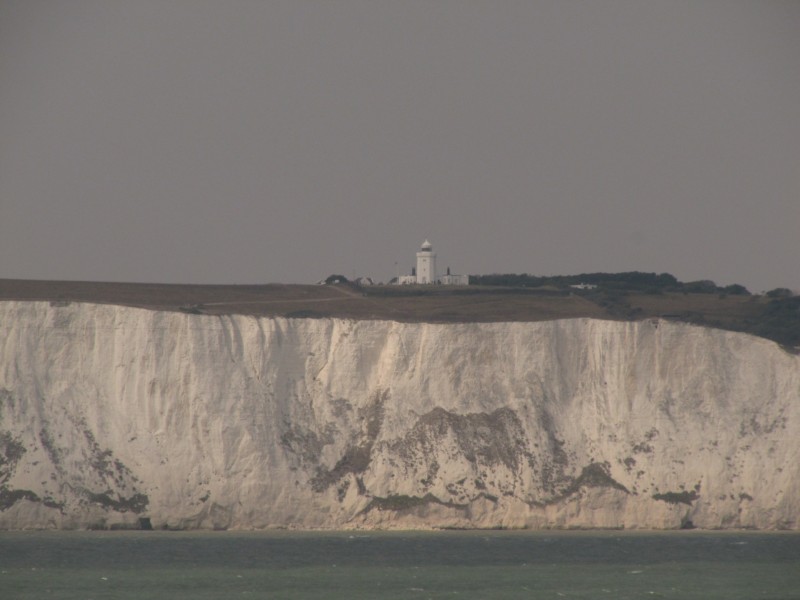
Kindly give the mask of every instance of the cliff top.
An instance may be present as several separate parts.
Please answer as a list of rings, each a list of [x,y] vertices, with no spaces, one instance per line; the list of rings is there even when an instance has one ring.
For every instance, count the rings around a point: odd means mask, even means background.
[[[304,318],[335,317],[353,319],[382,319],[409,322],[474,322],[535,321],[583,317],[620,320],[664,318],[759,335],[791,347],[800,346],[800,297],[770,298],[765,296],[675,292],[654,293],[605,289],[577,290],[544,286],[535,288],[491,286],[377,286],[359,287],[348,284],[324,285],[265,284],[261,285],[208,285],[53,281],[0,279],[0,300],[16,300],[105,303],[150,309],[213,315],[234,314]]]

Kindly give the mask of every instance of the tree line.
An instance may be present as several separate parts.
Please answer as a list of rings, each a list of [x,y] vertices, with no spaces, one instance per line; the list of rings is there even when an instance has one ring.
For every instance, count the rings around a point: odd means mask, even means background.
[[[594,286],[608,290],[637,292],[642,293],[661,293],[674,292],[743,295],[751,295],[745,286],[738,284],[719,286],[710,280],[701,280],[689,282],[682,282],[669,273],[653,273],[632,271],[619,273],[584,273],[576,275],[541,276],[525,274],[495,274],[470,276],[470,285],[480,285],[514,287],[545,287],[568,288],[581,285]]]

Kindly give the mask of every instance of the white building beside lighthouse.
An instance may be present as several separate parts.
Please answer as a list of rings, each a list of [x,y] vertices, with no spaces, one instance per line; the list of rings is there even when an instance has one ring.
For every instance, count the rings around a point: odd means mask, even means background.
[[[452,275],[448,267],[446,275],[438,276],[436,268],[436,254],[433,250],[432,244],[427,240],[425,240],[416,254],[416,268],[412,270],[412,275],[407,275],[399,276],[397,280],[397,284],[418,284],[427,285],[431,284],[454,285],[469,285],[469,275]]]

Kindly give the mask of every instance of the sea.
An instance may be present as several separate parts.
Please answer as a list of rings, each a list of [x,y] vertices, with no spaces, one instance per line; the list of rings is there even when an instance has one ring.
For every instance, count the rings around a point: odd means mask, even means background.
[[[160,531],[0,532],[0,600],[81,599],[412,599],[651,599],[800,600],[800,532],[694,532],[579,531],[293,532],[188,532]]]

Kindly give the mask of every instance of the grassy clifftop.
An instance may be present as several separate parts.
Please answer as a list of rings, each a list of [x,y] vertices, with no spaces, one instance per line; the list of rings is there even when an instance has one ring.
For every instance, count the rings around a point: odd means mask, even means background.
[[[331,285],[193,285],[45,281],[0,279],[0,300],[35,300],[55,302],[89,302],[115,304],[152,309],[214,315],[237,314],[307,318],[336,317],[356,319],[384,319],[400,321],[458,322],[530,321],[585,317],[621,320],[664,318],[759,335],[791,348],[800,346],[800,296],[774,297],[726,292],[724,287],[712,293],[686,290],[672,291],[656,288],[640,289],[601,284],[589,289],[578,289],[565,285],[512,286],[480,285],[466,287],[434,286],[378,286],[358,287],[346,283]]]

